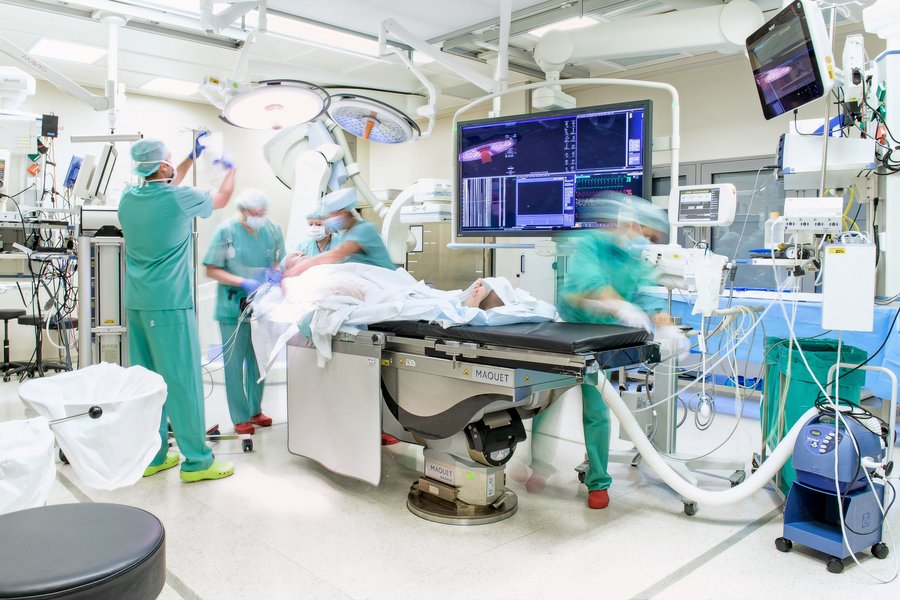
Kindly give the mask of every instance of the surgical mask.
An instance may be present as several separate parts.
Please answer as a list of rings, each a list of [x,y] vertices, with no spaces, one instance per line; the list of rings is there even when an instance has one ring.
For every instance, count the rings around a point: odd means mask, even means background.
[[[347,224],[345,219],[342,217],[337,216],[328,218],[323,222],[326,231],[331,232],[338,232],[342,230],[347,228]]]
[[[158,161],[141,161],[136,164],[156,164],[161,165],[165,164],[172,168],[173,174],[177,171],[176,167],[171,163],[164,160]],[[174,180],[174,175],[173,177],[165,178],[160,178],[149,180],[144,176],[144,182],[155,182],[166,183],[170,182]],[[156,173],[152,173],[152,175]]]
[[[319,241],[325,238],[328,234],[326,231],[324,226],[318,225],[310,225],[307,230],[307,232],[310,238],[315,241]]]
[[[245,222],[247,226],[254,230],[258,230],[264,227],[267,222],[267,218],[263,216],[258,216],[248,215]]]
[[[640,258],[645,247],[650,244],[650,241],[646,238],[642,236],[636,236],[629,240],[626,245],[626,249],[629,254],[634,257]]]

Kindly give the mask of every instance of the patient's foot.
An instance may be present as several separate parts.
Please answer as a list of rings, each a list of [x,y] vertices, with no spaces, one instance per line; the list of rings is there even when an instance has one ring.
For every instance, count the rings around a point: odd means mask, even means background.
[[[482,301],[489,295],[490,291],[484,283],[482,279],[478,279],[473,285],[472,289],[468,297],[463,300],[462,304],[469,307],[478,308]]]
[[[605,509],[609,504],[609,496],[607,488],[602,490],[593,490],[589,491],[588,500],[588,506],[592,509]]]

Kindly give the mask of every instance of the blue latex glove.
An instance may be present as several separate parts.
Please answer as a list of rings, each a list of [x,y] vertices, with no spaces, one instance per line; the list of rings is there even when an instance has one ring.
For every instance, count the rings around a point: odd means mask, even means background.
[[[201,130],[197,135],[194,141],[194,148],[192,152],[188,157],[192,159],[196,159],[200,157],[203,151],[207,148],[201,141],[202,139],[210,134],[210,130]]]
[[[235,170],[235,165],[230,159],[223,156],[213,161],[213,165],[220,165],[227,170]]]
[[[280,270],[272,268],[268,268],[265,272],[265,281],[273,285],[277,285],[280,284],[283,278],[283,274]]]
[[[253,293],[260,287],[261,283],[253,279],[243,279],[240,285],[241,289],[245,291],[248,295]]]

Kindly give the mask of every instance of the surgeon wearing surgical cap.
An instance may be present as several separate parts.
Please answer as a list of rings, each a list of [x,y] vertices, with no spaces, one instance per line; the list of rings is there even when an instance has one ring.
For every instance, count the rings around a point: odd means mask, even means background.
[[[267,218],[269,199],[262,191],[247,188],[234,200],[239,211],[235,218],[226,220],[214,232],[203,262],[208,277],[218,282],[216,307],[214,317],[218,321],[222,340],[222,353],[227,401],[231,418],[238,434],[253,434],[256,426],[269,427],[273,420],[261,411],[263,388],[251,339],[250,319],[242,316],[245,300],[267,279],[266,272],[277,268],[285,253],[284,241],[279,227]]]
[[[327,216],[317,208],[307,214],[307,238],[298,244],[295,252],[289,254],[283,263],[283,268],[288,269],[295,265],[302,258],[315,256],[333,249],[337,246],[339,237],[337,233],[326,230],[324,223]]]
[[[648,238],[659,239],[669,227],[663,213],[641,198],[616,199],[600,201],[594,206],[576,208],[579,222],[601,227],[583,229],[568,236],[563,243],[575,250],[566,262],[567,267],[563,273],[558,296],[558,311],[563,321],[578,323],[616,324],[651,330],[651,321],[666,318],[657,314],[662,307],[661,303],[639,293],[640,286],[655,285],[654,272],[640,260],[641,248],[649,242]],[[596,386],[585,384],[581,386],[583,402],[583,430],[589,466],[584,481],[589,490],[588,501],[589,508],[602,509],[609,504],[608,490],[612,481],[607,470],[609,454],[610,432],[609,411]],[[533,435],[533,473],[526,486],[531,492],[541,488],[550,466],[540,458],[547,452],[535,447],[545,436]],[[535,433],[543,429],[543,412],[534,422]]]
[[[168,420],[184,460],[181,466],[181,480],[188,482],[226,477],[234,472],[233,463],[216,460],[205,441],[204,397],[200,368],[200,353],[193,295],[192,224],[195,217],[205,218],[228,203],[233,191],[234,170],[229,168],[218,190],[214,194],[194,188],[179,186],[194,159],[203,151],[202,138],[206,133],[202,132],[195,139],[192,153],[176,167],[172,162],[171,153],[160,140],[145,139],[134,143],[131,150],[135,173],[143,179],[142,184],[126,189],[120,201],[118,213],[125,241],[126,261],[125,304],[127,309],[130,362],[161,374],[167,385],[167,394],[160,425],[160,448],[143,475],[149,476],[178,465],[182,461],[178,453],[169,453]]]
[[[321,199],[321,212],[328,215],[323,223],[326,231],[340,236],[339,241],[335,248],[314,256],[302,258],[284,272],[285,277],[300,275],[311,267],[321,264],[332,264],[346,262],[366,264],[393,270],[397,267],[391,260],[386,247],[378,232],[372,224],[359,218],[355,211],[356,201],[356,189],[350,188],[330,193]]]

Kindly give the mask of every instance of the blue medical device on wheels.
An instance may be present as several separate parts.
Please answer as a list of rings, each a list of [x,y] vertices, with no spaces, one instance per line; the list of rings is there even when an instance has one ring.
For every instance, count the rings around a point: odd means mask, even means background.
[[[843,560],[867,548],[879,559],[887,558],[889,549],[882,541],[882,512],[879,504],[884,507],[884,484],[870,485],[862,461],[863,457],[881,462],[885,452],[880,433],[876,433],[851,416],[845,414],[838,424],[833,414],[823,413],[809,419],[797,437],[793,454],[793,465],[797,472],[797,478],[790,488],[784,514],[784,534],[776,542],[776,548],[783,552],[789,551],[795,542],[828,554],[827,569],[836,574],[843,570]],[[835,459],[838,466],[835,474]]]

